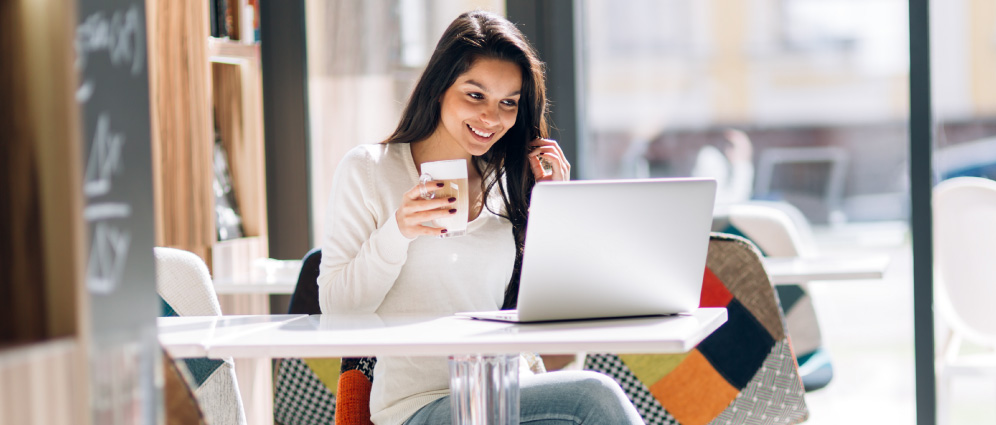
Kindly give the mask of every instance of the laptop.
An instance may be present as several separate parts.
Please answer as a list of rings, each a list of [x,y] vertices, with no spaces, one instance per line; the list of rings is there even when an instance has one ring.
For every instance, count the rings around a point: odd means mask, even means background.
[[[461,312],[456,315],[478,319],[517,322],[537,322],[677,314],[695,311],[699,305],[716,189],[716,180],[695,178],[668,178],[660,179],[547,182],[537,184],[533,190],[522,264],[517,310],[482,312]]]

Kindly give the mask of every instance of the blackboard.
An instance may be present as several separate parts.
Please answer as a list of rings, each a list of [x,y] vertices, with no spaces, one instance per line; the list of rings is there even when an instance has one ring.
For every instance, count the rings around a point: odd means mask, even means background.
[[[92,406],[96,423],[112,417],[128,417],[128,423],[155,423],[157,393],[153,380],[157,357],[155,319],[160,309],[155,286],[155,267],[153,253],[155,238],[145,6],[143,0],[78,0],[75,44],[78,81],[76,96],[82,117],[84,218],[88,232],[86,279],[93,341],[90,356]]]

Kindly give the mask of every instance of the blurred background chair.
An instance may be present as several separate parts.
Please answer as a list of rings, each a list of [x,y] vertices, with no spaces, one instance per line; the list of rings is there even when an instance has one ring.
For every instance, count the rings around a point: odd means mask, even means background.
[[[745,237],[754,243],[765,257],[803,257],[816,256],[818,252],[808,220],[797,208],[785,202],[765,201],[752,201],[720,207],[714,214],[713,230]],[[824,387],[832,381],[833,369],[829,354],[823,345],[822,336],[813,301],[806,283],[775,286],[786,318],[788,332],[799,363],[799,369],[806,391],[813,391]]]
[[[747,232],[751,235],[742,235],[755,243],[764,255],[771,257],[807,257],[817,255],[818,249],[815,243],[810,223],[800,210],[789,203],[778,201],[747,201],[717,208],[713,226],[725,225],[735,232]]]
[[[941,424],[949,421],[951,382],[956,376],[981,377],[996,380],[996,316],[992,304],[996,296],[996,194],[996,181],[975,177],[957,177],[938,183],[933,192],[933,218],[936,309],[948,331],[937,360],[939,416]]]
[[[938,146],[933,152],[933,170],[938,180],[944,180],[956,177],[979,177],[991,179],[996,178],[996,136],[950,145]]]
[[[221,309],[206,265],[200,257],[193,253],[173,248],[154,247],[157,291],[163,303],[163,316],[221,316]],[[221,359],[195,358],[178,360],[173,363],[192,389],[207,423],[212,425],[247,424],[245,412],[235,373],[234,363],[231,358]]]
[[[728,321],[687,354],[638,355],[588,354],[584,368],[605,373],[618,381],[647,424],[671,424],[694,425],[714,423],[799,423],[809,418],[802,383],[776,295],[760,260],[760,254],[752,243],[740,237],[714,233],[710,240],[700,305],[704,307],[726,307],[728,314]]]

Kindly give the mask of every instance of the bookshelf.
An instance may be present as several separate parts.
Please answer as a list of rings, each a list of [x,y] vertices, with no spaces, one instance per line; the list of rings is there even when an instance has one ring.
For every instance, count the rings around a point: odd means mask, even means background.
[[[188,250],[199,254],[210,267],[214,277],[238,277],[249,272],[251,260],[268,256],[260,62],[259,45],[209,37],[207,1],[183,0],[165,4],[166,0],[147,0],[153,138],[152,136],[157,213],[157,244]],[[226,152],[236,198],[241,215],[245,237],[219,243],[215,223],[213,177],[214,134],[216,126]]]
[[[4,140],[0,145],[0,187],[4,188],[5,202],[0,202],[0,423],[90,424],[88,379],[90,332],[87,321],[88,305],[84,283],[85,253],[81,172],[81,136],[77,130],[80,119],[75,100],[74,49],[75,10],[58,0],[15,0],[0,3],[0,54],[5,64],[0,69],[0,128],[4,128]]]
[[[245,44],[228,40],[209,38],[208,44],[213,112],[215,123],[222,146],[227,154],[233,188],[241,216],[243,231],[246,237],[214,243],[211,258],[214,278],[247,278],[251,267],[251,260],[268,256],[265,174],[262,117],[262,94],[260,70],[260,52],[258,44]],[[229,305],[236,300],[228,299]]]
[[[192,251],[202,257],[208,265],[214,279],[239,279],[250,275],[253,260],[268,257],[268,241],[260,45],[239,40],[237,31],[229,31],[229,38],[211,38],[212,2],[203,0],[146,0],[148,33],[156,224],[156,244]],[[236,359],[236,372],[249,423],[272,423],[272,376],[269,362]],[[242,222],[243,237],[219,241],[215,217],[214,173],[213,165],[215,130],[226,154],[235,199]],[[269,314],[269,297],[264,294],[219,295],[223,314]],[[248,0],[227,0],[233,7],[235,29],[245,28]]]

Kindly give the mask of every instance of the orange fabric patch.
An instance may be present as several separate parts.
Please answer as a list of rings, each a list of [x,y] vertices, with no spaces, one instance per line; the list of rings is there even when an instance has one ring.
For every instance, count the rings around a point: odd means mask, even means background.
[[[707,267],[705,270],[700,301],[700,307],[726,307],[733,298],[733,296],[719,278]]]
[[[665,409],[684,425],[706,425],[729,406],[740,392],[725,380],[697,349],[691,351],[684,361],[673,371],[649,388],[650,392],[659,400]]]
[[[371,425],[370,416],[369,401],[372,384],[360,370],[349,370],[339,376],[336,400],[335,421],[336,425]]]

